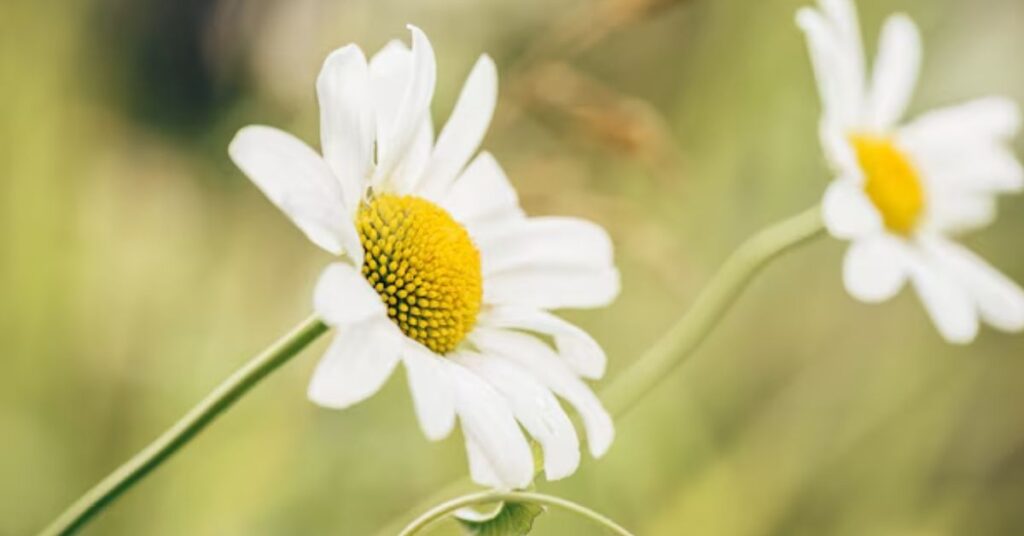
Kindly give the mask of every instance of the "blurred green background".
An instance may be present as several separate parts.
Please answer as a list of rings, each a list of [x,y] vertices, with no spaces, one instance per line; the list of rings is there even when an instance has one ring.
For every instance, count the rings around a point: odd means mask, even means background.
[[[815,204],[829,178],[815,138],[818,104],[794,11],[807,0],[515,0],[483,2],[464,0],[5,0],[0,12],[0,535],[36,531],[88,487],[160,433],[238,366],[309,312],[311,286],[326,259],[230,164],[225,147],[236,129],[248,123],[276,124],[315,144],[318,126],[313,84],[320,62],[333,47],[356,41],[370,54],[391,38],[407,39],[407,21],[425,28],[439,57],[436,124],[445,118],[472,63],[482,51],[495,57],[503,79],[497,118],[484,145],[499,156],[531,214],[567,214],[595,219],[612,232],[624,278],[623,296],[610,309],[565,315],[593,332],[610,354],[610,378],[629,364],[681,313],[731,249],[758,228]],[[605,459],[585,462],[575,477],[539,488],[592,506],[640,534],[857,535],[1024,534],[1024,338],[985,331],[972,347],[944,345],[909,292],[881,307],[858,304],[844,293],[840,281],[841,243],[825,237],[773,264],[743,297],[699,353],[618,423],[618,439]],[[323,346],[318,344],[272,377],[178,456],[102,515],[86,534],[208,535],[373,534],[466,470],[462,442],[456,437],[434,445],[420,435],[401,373],[370,401],[343,413],[321,409],[305,400],[306,382]],[[1018,0],[860,0],[869,44],[887,12],[905,9],[920,23],[927,43],[925,70],[913,111],[996,92],[1024,101],[1024,4]],[[968,244],[1017,281],[1024,281],[1024,197],[1004,199],[997,225],[967,239]],[[539,518],[535,534],[593,534],[594,527],[558,511]],[[437,528],[440,534],[459,532],[450,522]]]

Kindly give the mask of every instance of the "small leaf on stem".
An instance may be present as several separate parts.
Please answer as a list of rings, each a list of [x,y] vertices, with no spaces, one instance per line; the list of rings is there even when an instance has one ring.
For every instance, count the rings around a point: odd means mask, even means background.
[[[469,509],[460,510],[455,516],[468,534],[475,536],[524,536],[530,533],[535,519],[544,511],[544,507],[535,504],[515,502],[501,502],[492,512],[482,513]]]

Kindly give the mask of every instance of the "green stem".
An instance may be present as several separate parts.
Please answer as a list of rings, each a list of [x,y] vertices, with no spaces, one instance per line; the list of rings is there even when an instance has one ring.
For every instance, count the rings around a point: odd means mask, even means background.
[[[614,415],[625,413],[647,392],[659,383],[697,348],[750,280],[772,259],[818,234],[822,229],[818,207],[768,228],[747,241],[732,255],[709,285],[698,297],[694,305],[649,351],[602,393],[607,406]],[[41,532],[41,536],[72,534],[127,490],[170,457],[265,377],[286,362],[329,329],[316,316],[312,316],[234,373],[165,433],[91,489]],[[512,493],[504,496],[534,496],[537,502],[566,508],[613,527],[617,525],[597,514],[570,502],[538,494]],[[428,513],[440,511],[439,517],[451,511],[441,508],[457,501],[489,496],[491,501],[504,500],[491,493],[465,497],[444,504]],[[619,534],[629,534],[619,527]]]
[[[314,315],[305,320],[271,346],[255,357],[234,373],[162,435],[88,491],[41,532],[40,536],[64,535],[73,534],[118,497],[159,466],[193,438],[217,417],[268,375],[293,357],[329,329]]]
[[[753,278],[775,258],[817,236],[823,229],[818,206],[760,231],[737,248],[698,296],[690,308],[641,358],[637,360],[600,393],[609,411],[615,415],[625,414],[647,393],[661,382],[677,367],[686,361],[706,338]]]
[[[705,339],[741,293],[757,274],[775,258],[819,235],[823,230],[819,207],[815,207],[763,229],[737,248],[698,296],[692,306],[650,349],[617,377],[600,395],[609,411],[616,416],[624,415],[649,392],[669,376],[672,371],[687,360]],[[442,493],[433,494],[427,501],[419,503],[415,510],[426,508],[441,501],[455,489],[470,485],[465,478],[443,487]],[[393,522],[378,534],[394,534],[398,525]]]
[[[598,525],[602,526],[621,536],[633,536],[630,532],[610,519],[590,509],[567,500],[552,496],[533,492],[480,492],[459,497],[441,504],[422,515],[407,526],[400,532],[398,536],[412,536],[425,528],[432,523],[462,508],[497,502],[507,502],[530,503],[561,508],[586,518]]]

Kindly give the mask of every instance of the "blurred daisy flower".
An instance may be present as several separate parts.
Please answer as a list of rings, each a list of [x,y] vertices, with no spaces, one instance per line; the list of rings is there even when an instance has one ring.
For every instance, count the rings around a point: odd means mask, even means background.
[[[853,242],[845,255],[843,274],[846,289],[858,300],[877,303],[893,297],[909,280],[943,338],[954,343],[968,343],[976,337],[980,319],[1005,332],[1024,329],[1024,293],[1021,288],[967,249],[949,239],[951,235],[982,227],[994,220],[996,194],[1020,191],[1024,185],[1024,172],[1008,145],[1020,128],[1020,113],[1015,103],[995,96],[928,113],[906,125],[900,123],[918,79],[922,50],[920,36],[914,23],[906,15],[893,15],[885,22],[872,74],[867,76],[857,14],[850,0],[820,0],[818,9],[802,8],[797,15],[797,23],[806,35],[824,109],[820,130],[824,150],[837,175],[823,198],[823,218],[832,236]]]
[[[288,133],[261,125],[242,128],[228,149],[234,162],[316,245],[340,258],[325,269],[314,290],[314,308],[338,333],[314,372],[307,394],[315,403],[340,410],[377,393],[401,361],[405,368],[416,414],[425,436],[434,441],[450,435],[458,419],[465,438],[471,475],[480,485],[521,489],[534,479],[534,459],[524,428],[543,449],[543,467],[549,480],[572,475],[580,460],[579,439],[558,398],[564,399],[581,416],[592,456],[603,456],[615,435],[611,418],[584,380],[603,376],[606,358],[598,344],[582,330],[546,311],[559,308],[588,308],[607,305],[620,291],[608,233],[593,223],[568,217],[527,218],[519,207],[516,192],[491,154],[483,152],[474,156],[491,120],[497,98],[497,73],[491,58],[482,55],[470,73],[448,121],[435,140],[429,109],[435,86],[435,58],[429,40],[412,25],[412,47],[394,40],[367,61],[357,45],[341,47],[326,59],[316,85],[320,106],[322,155]]]

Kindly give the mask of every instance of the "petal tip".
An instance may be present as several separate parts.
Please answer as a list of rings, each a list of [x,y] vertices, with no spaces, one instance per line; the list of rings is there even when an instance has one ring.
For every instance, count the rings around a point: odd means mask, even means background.
[[[602,458],[609,451],[614,439],[614,430],[613,428],[609,430],[608,435],[603,437],[598,440],[589,443],[589,449],[593,458],[598,459]]]

